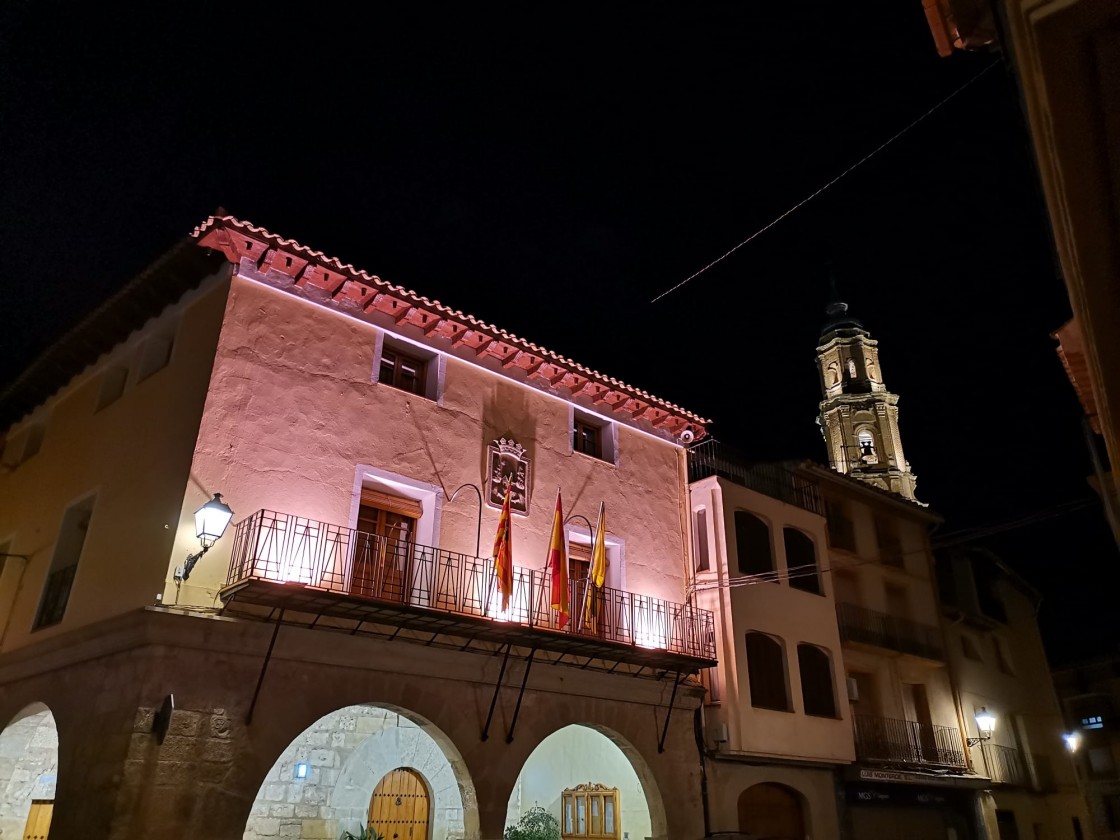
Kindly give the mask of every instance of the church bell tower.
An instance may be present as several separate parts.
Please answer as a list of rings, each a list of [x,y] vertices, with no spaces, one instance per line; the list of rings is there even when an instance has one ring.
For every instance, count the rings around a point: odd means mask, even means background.
[[[834,289],[832,299],[826,309],[827,317],[817,349],[817,362],[821,380],[823,398],[820,404],[819,421],[827,448],[831,467],[835,470],[915,501],[916,478],[904,456],[898,425],[898,396],[886,390],[879,363],[877,343],[861,323],[848,313],[848,305],[840,300]]]

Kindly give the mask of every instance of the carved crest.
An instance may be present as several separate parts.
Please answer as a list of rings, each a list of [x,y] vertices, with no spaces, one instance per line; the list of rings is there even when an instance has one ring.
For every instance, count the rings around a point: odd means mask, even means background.
[[[500,438],[488,446],[487,495],[487,502],[494,507],[501,507],[507,482],[511,486],[510,509],[527,516],[529,511],[531,480],[531,460],[525,456],[525,448],[512,439]]]

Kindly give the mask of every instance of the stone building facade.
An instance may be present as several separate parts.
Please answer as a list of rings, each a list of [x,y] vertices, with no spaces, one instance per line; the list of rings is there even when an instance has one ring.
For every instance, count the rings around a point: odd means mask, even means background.
[[[0,720],[9,723],[49,708],[59,740],[51,831],[59,837],[335,837],[366,819],[409,826],[433,839],[494,840],[534,802],[560,813],[561,794],[586,782],[611,792],[610,827],[621,837],[698,838],[705,834],[693,718],[703,692],[695,675],[715,661],[711,616],[689,602],[684,443],[704,437],[706,421],[680,408],[440,304],[232,217],[214,217],[139,276],[0,394],[6,468],[0,475],[0,611]],[[551,603],[547,553],[558,486],[568,515],[562,534],[572,556],[566,623]],[[512,498],[513,576],[508,605],[499,597],[490,546],[506,481]],[[235,512],[229,531],[198,558],[193,513],[218,492]],[[589,527],[605,511],[605,586],[586,594]],[[375,814],[376,802],[413,801],[413,811]]]

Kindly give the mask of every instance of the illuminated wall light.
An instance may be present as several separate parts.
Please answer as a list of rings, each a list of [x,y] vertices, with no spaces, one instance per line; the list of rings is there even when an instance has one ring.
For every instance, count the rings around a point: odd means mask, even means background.
[[[300,762],[295,764],[294,769],[294,778],[302,780],[307,778],[309,773],[309,764],[305,762]]]
[[[1081,735],[1075,732],[1064,733],[1063,737],[1067,750],[1072,753],[1077,751],[1081,743]]]

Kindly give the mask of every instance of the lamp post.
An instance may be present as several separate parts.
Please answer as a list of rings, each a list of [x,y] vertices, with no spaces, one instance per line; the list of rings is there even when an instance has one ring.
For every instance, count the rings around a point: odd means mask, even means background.
[[[1063,734],[1063,738],[1066,748],[1071,754],[1076,753],[1080,746],[1081,742],[1081,736],[1079,732],[1073,731]]]
[[[233,515],[233,511],[222,500],[220,493],[215,493],[214,498],[199,508],[195,513],[196,535],[202,547],[199,552],[189,555],[182,566],[176,568],[174,578],[178,583],[187,580],[196,563],[223,535]]]
[[[991,739],[995,727],[996,721],[996,716],[988,711],[984,705],[976,712],[975,718],[979,737],[971,738],[966,739],[969,747],[973,747]]]

